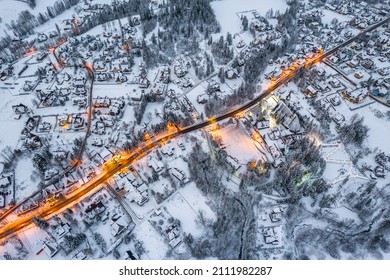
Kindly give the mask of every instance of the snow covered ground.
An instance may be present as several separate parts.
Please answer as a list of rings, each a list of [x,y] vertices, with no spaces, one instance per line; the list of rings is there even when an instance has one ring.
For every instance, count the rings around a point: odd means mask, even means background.
[[[230,125],[225,128],[211,132],[213,137],[221,137],[223,143],[222,146],[226,147],[227,153],[233,157],[237,158],[240,164],[245,164],[250,161],[253,161],[257,159],[261,158],[261,153],[256,147],[252,138],[248,135],[244,129],[241,124],[237,127],[234,123],[234,125]]]
[[[238,17],[236,13],[251,10],[257,10],[260,14],[260,15],[264,16],[268,10],[273,9],[274,12],[278,10],[281,12],[284,12],[288,6],[284,0],[265,1],[263,0],[246,0],[242,1],[230,0],[223,0],[219,1],[214,1],[210,3],[215,12],[217,20],[221,23],[221,33],[225,34],[228,32],[232,34],[240,33],[242,27],[240,18]]]

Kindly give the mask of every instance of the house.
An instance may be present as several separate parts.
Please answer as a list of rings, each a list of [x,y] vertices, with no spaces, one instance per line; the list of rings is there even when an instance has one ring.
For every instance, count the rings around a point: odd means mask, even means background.
[[[337,125],[341,125],[345,120],[345,116],[340,113],[336,113],[336,115],[332,117],[332,119],[336,124]]]
[[[193,86],[194,85],[194,81],[190,78],[187,77],[183,78],[180,82],[181,86],[184,88],[189,88]]]
[[[42,243],[42,248],[46,254],[47,256],[52,257],[58,252],[59,248],[57,243],[48,237],[41,241]]]
[[[166,146],[162,149],[162,153],[165,155],[172,156],[174,154],[174,150],[175,148],[171,146]]]
[[[37,130],[39,132],[46,132],[50,131],[50,130],[52,126],[50,123],[46,122],[42,122],[38,125]]]
[[[233,156],[228,155],[225,160],[229,165],[233,167],[234,171],[237,171],[241,166],[241,165],[236,158],[231,157]]]
[[[148,166],[152,168],[155,172],[160,172],[163,168],[163,164],[159,161],[154,158],[149,156],[147,163]]]
[[[76,130],[78,130],[84,127],[84,121],[85,121],[83,117],[81,117],[78,113],[73,119],[73,128]]]
[[[119,178],[116,181],[116,183],[117,187],[115,188],[117,192],[118,191],[124,190],[124,189],[128,191],[133,189],[133,188],[130,182],[126,176]]]
[[[230,79],[234,79],[238,77],[238,73],[237,73],[236,69],[234,69],[230,67],[231,68],[228,68],[225,72],[225,74],[226,78]]]
[[[142,88],[148,88],[150,84],[149,80],[146,78],[140,78],[139,81],[139,87]]]
[[[180,170],[175,167],[171,168],[169,169],[171,170],[169,170],[172,176],[173,176],[179,180],[181,182],[183,182],[184,181],[186,177],[183,171]]]
[[[24,139],[22,143],[22,147],[26,149],[33,149],[41,146],[41,141],[39,136],[31,134],[29,136]]]
[[[103,60],[99,60],[95,62],[93,66],[96,72],[97,71],[101,71],[106,70],[105,63]]]
[[[177,143],[178,145],[181,149],[181,150],[185,150],[185,147],[183,143],[178,141]]]
[[[338,95],[334,94],[336,95],[334,95],[329,99],[330,103],[334,106],[337,106],[341,104],[341,101]]]
[[[181,237],[181,234],[179,226],[175,224],[169,226],[165,231],[166,236],[169,241],[169,245],[173,248],[174,248],[182,241],[180,235]]]
[[[199,104],[203,104],[207,103],[208,99],[208,95],[205,93],[197,96],[197,101]]]
[[[20,115],[27,113],[27,109],[28,109],[26,105],[24,105],[21,103],[18,105],[13,105],[12,108],[14,110],[15,114]]]
[[[93,106],[96,108],[107,108],[111,105],[111,101],[110,99],[106,97],[104,98],[99,97],[95,99],[94,98]]]
[[[66,160],[67,156],[68,156],[68,152],[64,150],[61,148],[58,149],[53,151],[52,150],[53,158],[58,161],[62,161]]]
[[[110,226],[110,231],[113,237],[115,237],[123,232],[128,227],[128,223],[126,221],[123,217],[124,216],[121,216],[117,218],[112,218],[112,223]]]
[[[382,76],[388,76],[390,72],[389,68],[382,68],[378,70],[378,73]]]
[[[258,106],[251,108],[249,112],[248,113],[248,117],[252,122],[252,124],[256,124],[255,123],[264,119],[264,114],[262,106]]]
[[[317,67],[316,71],[318,76],[323,77],[326,73],[325,69],[321,67]]]
[[[53,168],[46,170],[44,175],[44,179],[47,180],[49,180],[53,178],[51,177],[58,175],[59,171],[57,170],[59,169]]]
[[[216,81],[212,79],[210,80],[208,80],[208,86],[207,91],[208,93],[212,93],[218,91],[220,91],[220,83],[219,83]]]
[[[374,61],[370,59],[364,59],[361,64],[364,68],[369,69],[373,69],[374,65]]]
[[[107,73],[103,72],[97,72],[95,75],[96,80],[100,82],[105,81],[107,81],[109,79],[109,75]]]
[[[125,257],[124,255],[125,260],[139,260],[139,257],[137,253],[131,251],[131,250],[127,250],[129,251],[126,251]]]
[[[48,39],[47,35],[43,33],[39,33],[37,38],[39,43],[44,42]]]
[[[277,245],[279,244],[279,240],[277,236],[277,234],[274,229],[275,228],[269,227],[264,229],[263,228],[262,234],[263,232],[264,242],[267,244]]]
[[[333,64],[337,64],[339,62],[339,58],[336,56],[333,55],[329,57],[329,61],[333,63]]]
[[[187,73],[188,71],[183,64],[179,62],[174,65],[174,72],[177,77],[180,78],[184,77]]]
[[[359,64],[359,60],[355,59],[353,59],[349,61],[345,64],[347,65],[351,68],[356,68]]]
[[[362,72],[358,71],[359,72],[354,73],[354,77],[359,78],[357,79],[361,79],[363,76]]]
[[[305,93],[309,96],[311,97],[317,95],[318,91],[318,90],[311,85],[309,85],[306,89]]]
[[[21,205],[17,212],[17,215],[20,215],[25,213],[29,211],[39,207],[39,206],[38,202],[31,198],[29,200]]]
[[[0,179],[0,188],[4,188],[10,185],[11,183],[10,178],[8,177],[4,177]]]
[[[102,213],[107,209],[101,200],[98,201],[91,204],[86,207],[85,211],[84,211],[87,217],[88,218],[92,220],[93,219],[98,215]]]
[[[100,138],[96,138],[96,136],[93,140],[92,145],[98,147],[102,147],[103,145],[103,140]]]
[[[368,96],[368,92],[366,89],[362,88],[358,88],[358,89],[352,91],[348,90],[344,90],[341,94],[345,100],[346,100],[352,103],[359,103],[363,102],[366,97]]]
[[[96,122],[93,132],[97,134],[102,135],[106,133],[105,130],[105,124],[101,121],[97,121],[99,122]]]
[[[26,92],[32,91],[34,88],[34,86],[31,81],[28,81],[26,80],[23,86],[23,90]]]
[[[383,166],[379,165],[375,167],[374,172],[375,176],[380,178],[384,178],[385,176],[385,168]]]
[[[139,185],[141,186],[136,187],[128,182],[127,181],[127,185],[126,189],[127,191],[125,195],[126,199],[127,199],[131,202],[135,202],[136,203],[140,206],[143,206],[149,199],[148,189],[145,184]]]
[[[70,232],[71,228],[69,224],[61,222],[61,223],[57,225],[54,231],[54,234],[57,240],[61,239],[62,238],[67,234]]]
[[[49,37],[52,38],[57,37],[58,36],[58,32],[56,31],[50,31],[49,33]]]
[[[281,221],[282,217],[282,213],[280,212],[276,212],[272,211],[269,215],[272,222],[277,222]]]
[[[63,115],[56,117],[58,118],[57,120],[57,124],[61,127],[69,127],[72,121],[72,116],[69,114],[63,114]]]
[[[170,82],[170,69],[168,65],[164,65],[161,69],[160,71],[160,75],[159,79],[162,83],[167,84]]]
[[[122,73],[118,72],[117,71],[114,75],[114,80],[118,83],[123,83],[127,81],[127,76]],[[140,87],[142,88],[141,84]],[[147,85],[146,88],[148,87]]]
[[[242,48],[246,45],[244,41],[242,40],[240,40],[236,45],[237,48]]]
[[[140,25],[140,19],[138,17],[134,17],[133,16],[132,21],[134,25],[135,26]]]
[[[362,47],[360,43],[356,42],[352,42],[351,44],[351,48],[357,50],[358,51],[362,49]]]
[[[41,51],[37,53],[36,56],[36,60],[38,61],[42,61],[48,54],[48,52],[46,51]]]
[[[319,83],[318,84],[319,91],[320,90],[323,92],[327,92],[331,90],[329,86],[326,82],[321,82]]]
[[[337,88],[341,87],[341,82],[337,79],[335,78],[333,79],[329,82],[330,84],[333,88]]]

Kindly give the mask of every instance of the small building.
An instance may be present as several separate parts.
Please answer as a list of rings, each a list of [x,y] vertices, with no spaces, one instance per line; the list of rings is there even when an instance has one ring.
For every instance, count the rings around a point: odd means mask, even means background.
[[[8,177],[2,177],[0,180],[0,188],[4,188],[10,185],[11,183],[10,178]]]
[[[58,251],[58,246],[56,242],[47,237],[48,238],[46,238],[40,242],[42,242],[42,248],[46,254],[48,256],[52,258]]]
[[[160,172],[163,168],[163,164],[159,161],[152,157],[149,157],[147,163],[148,166],[152,168],[155,172]]]
[[[123,232],[128,227],[128,223],[126,221],[122,216],[119,217],[111,220],[113,221],[111,225],[110,224],[110,229],[111,235],[115,237]]]
[[[77,251],[71,258],[71,260],[83,260],[87,258],[87,256],[81,251]]]
[[[344,90],[341,94],[345,100],[346,100],[352,103],[359,103],[363,102],[366,97],[368,96],[369,92],[364,88],[359,88],[357,89],[352,91],[348,90]]]
[[[316,90],[312,85],[309,85],[306,89],[306,94],[311,97],[314,96],[316,96],[318,92],[317,88]]]
[[[125,260],[139,260],[139,258],[138,254],[130,250],[129,250],[127,251],[126,252],[126,253],[124,257]]]
[[[233,167],[234,171],[237,171],[241,166],[241,165],[236,158],[231,157],[233,156],[228,155],[225,160],[226,160],[226,161],[229,165]]]
[[[71,228],[69,224],[67,223],[61,223],[57,225],[54,231],[54,234],[57,240],[61,239],[62,238],[67,234],[70,232]]]
[[[181,182],[183,182],[184,181],[186,177],[183,171],[180,170],[175,167],[171,168],[169,169],[171,170],[169,170],[172,176],[173,176],[179,180]]]
[[[140,88],[144,88],[144,89],[149,87],[150,83],[148,79],[146,78],[140,78],[139,81],[139,86]]]
[[[101,200],[98,201],[91,204],[86,207],[85,212],[86,216],[90,219],[93,219],[98,215],[102,213],[107,209]]]
[[[44,42],[48,39],[47,35],[43,33],[39,33],[37,38],[39,43]]]

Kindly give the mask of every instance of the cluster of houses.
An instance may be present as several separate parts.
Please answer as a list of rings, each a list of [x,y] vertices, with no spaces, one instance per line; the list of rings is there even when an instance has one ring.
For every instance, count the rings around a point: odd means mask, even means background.
[[[283,246],[283,238],[284,234],[283,229],[283,214],[285,210],[285,206],[280,205],[276,205],[271,208],[273,209],[267,208],[267,211],[262,212],[259,216],[260,220],[259,222],[262,226],[261,232],[263,243],[262,248],[274,248]]]
[[[101,193],[100,195],[94,195],[92,202],[84,203],[84,221],[91,225],[98,222],[103,224],[109,226],[109,230],[113,238],[118,238],[124,234],[128,230],[132,228],[132,222],[130,217],[126,215],[122,209],[118,205],[113,208],[109,206],[108,202]]]
[[[175,248],[176,246],[180,244],[183,238],[181,226],[179,220],[173,218],[164,206],[155,210],[150,216],[149,221],[154,228],[166,239],[171,248]]]
[[[247,60],[248,60],[252,57],[258,47],[266,42],[272,42],[282,37],[282,33],[277,30],[270,24],[266,18],[261,16],[260,13],[255,10],[251,10],[246,12],[240,13],[241,21],[245,18],[248,22],[248,30],[251,34],[253,39],[247,44],[243,40],[239,38],[235,44],[236,49],[239,53],[238,58],[238,62],[241,67]]]
[[[128,172],[130,173],[119,175],[116,179],[116,191],[121,192],[119,191],[124,191],[125,193],[124,195],[128,201],[133,202],[139,205],[139,206],[143,206],[149,199],[149,189],[143,181],[139,176],[135,176],[133,172]]]
[[[36,116],[29,116],[27,120],[23,129],[20,136],[19,141],[17,145],[17,149],[23,151],[21,150],[35,149],[42,146],[41,138],[37,134],[33,133],[34,131],[38,126],[40,117]]]
[[[252,107],[245,115],[245,119],[253,136],[254,141],[256,141],[259,147],[265,161],[272,163],[275,168],[281,165],[285,160],[284,156],[288,152],[288,148],[302,138],[304,133],[304,129],[297,114],[292,111],[290,107],[286,105],[285,101],[273,96],[267,100],[260,106]]]
[[[390,156],[386,155],[383,151],[375,156],[375,161],[376,165],[377,166],[373,167],[367,165],[364,167],[370,171],[371,171],[370,177],[373,179],[384,178],[385,178],[386,174],[386,173],[390,171]]]

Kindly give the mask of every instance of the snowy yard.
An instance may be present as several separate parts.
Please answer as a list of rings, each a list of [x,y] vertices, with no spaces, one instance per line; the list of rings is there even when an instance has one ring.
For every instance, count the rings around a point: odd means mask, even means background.
[[[240,18],[238,17],[236,13],[245,11],[250,10],[256,10],[261,14],[259,15],[265,16],[266,12],[271,9],[275,11],[279,10],[280,12],[284,12],[288,7],[285,1],[283,0],[266,1],[252,0],[237,1],[235,0],[223,0],[219,1],[214,1],[210,3],[215,12],[217,19],[221,25],[221,33],[225,35],[228,32],[232,34],[240,33],[242,27]]]

